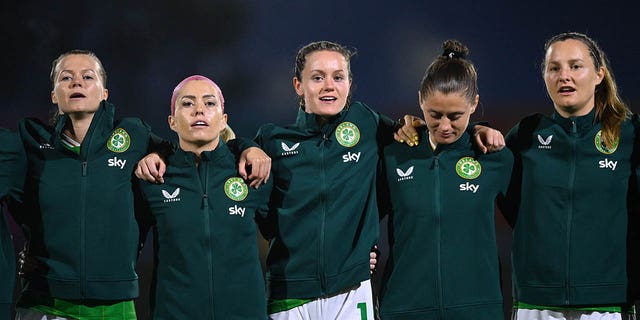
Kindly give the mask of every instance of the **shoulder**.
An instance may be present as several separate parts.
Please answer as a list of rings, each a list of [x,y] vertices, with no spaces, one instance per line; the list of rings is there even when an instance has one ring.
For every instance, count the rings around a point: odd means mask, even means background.
[[[539,128],[545,125],[549,125],[553,123],[551,119],[547,116],[540,113],[536,113],[528,116],[519,121],[513,128],[511,128],[506,137],[507,146],[512,149],[517,146],[520,146],[524,144],[529,144],[532,140],[533,132]]]
[[[34,140],[39,142],[44,141],[48,141],[52,136],[54,131],[53,127],[36,118],[25,118],[18,122],[18,130],[20,138],[24,141],[29,141]]]
[[[356,114],[360,116],[370,117],[378,121],[380,114],[371,108],[371,107],[364,103],[359,101],[353,101],[349,106],[349,111],[350,115],[352,113]]]
[[[22,144],[18,132],[8,130],[0,127],[0,146],[2,146],[2,152],[0,152],[0,157],[3,160],[11,154],[14,154],[22,149]]]
[[[271,135],[272,133],[273,132],[279,128],[281,128],[279,126],[273,123],[267,123],[260,126],[257,133],[257,136],[261,136],[263,137]]]
[[[121,127],[133,130],[140,130],[150,132],[151,128],[148,124],[141,119],[137,117],[126,117],[116,121],[114,124],[114,128],[115,128]]]
[[[514,161],[514,157],[512,151],[508,148],[504,148],[498,151],[480,155],[479,158],[481,160],[494,162],[503,164],[507,166],[511,166]]]
[[[517,132],[525,132],[532,131],[543,123],[548,117],[540,113],[535,113],[537,114],[532,114],[527,116],[518,122],[511,130],[517,130]]]

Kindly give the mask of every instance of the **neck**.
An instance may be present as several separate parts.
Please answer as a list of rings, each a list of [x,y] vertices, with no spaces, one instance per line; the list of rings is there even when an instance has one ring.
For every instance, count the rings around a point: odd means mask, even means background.
[[[74,140],[80,143],[82,143],[87,133],[92,121],[94,113],[87,114],[85,113],[81,114],[77,114],[73,113],[69,115],[69,122],[65,127],[65,132]]]
[[[567,107],[563,107],[555,106],[555,110],[563,117],[565,118],[576,117],[584,116],[588,114],[592,111],[594,107],[592,103],[591,107],[576,108],[576,107],[571,106]]]
[[[431,137],[431,134],[429,134],[428,137],[430,145],[433,151],[434,150],[437,148],[437,143],[434,142]]]

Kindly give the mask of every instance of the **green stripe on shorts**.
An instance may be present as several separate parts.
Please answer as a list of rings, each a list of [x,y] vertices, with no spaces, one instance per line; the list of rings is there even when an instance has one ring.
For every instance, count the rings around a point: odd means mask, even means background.
[[[622,306],[567,306],[546,306],[530,304],[519,301],[514,301],[514,307],[518,309],[544,310],[557,311],[567,311],[571,310],[582,311],[608,312],[615,313],[622,313]]]
[[[268,303],[268,314],[272,314],[284,311],[287,311],[305,304],[309,302],[313,301],[313,299],[283,299],[281,300],[273,300]]]
[[[53,305],[45,305],[41,304],[32,306],[29,308],[46,314],[69,318],[83,320],[114,319],[133,320],[137,319],[133,300],[121,301],[113,302],[96,300],[70,301],[53,298]]]

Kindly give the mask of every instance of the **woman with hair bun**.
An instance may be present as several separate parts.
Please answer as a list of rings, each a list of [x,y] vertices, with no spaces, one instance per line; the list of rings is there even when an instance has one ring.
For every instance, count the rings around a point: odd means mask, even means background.
[[[380,311],[382,319],[479,319],[496,320],[504,317],[494,219],[494,203],[496,198],[506,193],[513,164],[513,156],[507,149],[486,155],[474,145],[472,136],[468,133],[469,119],[476,109],[479,99],[476,70],[471,61],[467,60],[468,49],[458,41],[448,40],[443,43],[444,53],[435,59],[427,69],[418,93],[419,103],[428,127],[419,132],[420,140],[429,142],[412,148],[400,143],[390,143],[384,149],[383,185],[387,188],[379,193],[383,211],[389,215],[389,260],[383,276]]]

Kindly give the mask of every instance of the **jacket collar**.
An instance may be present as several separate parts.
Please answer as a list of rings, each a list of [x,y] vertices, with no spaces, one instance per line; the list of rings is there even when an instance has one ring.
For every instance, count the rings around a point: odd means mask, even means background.
[[[189,151],[185,151],[176,144],[173,151],[171,158],[172,165],[183,167],[194,166],[198,161],[197,155],[194,153]],[[202,152],[199,161],[202,162],[215,162],[213,163],[221,162],[232,154],[225,142],[224,143],[221,138],[218,145],[214,150]]]
[[[572,132],[573,123],[575,123],[577,133],[581,133],[588,132],[595,124],[597,122],[595,118],[595,106],[589,113],[583,116],[573,117],[566,118],[559,114],[555,109],[551,117],[555,122],[563,128],[568,133]]]
[[[321,127],[319,123],[320,118],[318,115],[311,113],[306,113],[301,106],[298,110],[296,121],[296,125],[301,128],[313,131],[320,131],[322,127],[325,127],[337,123],[341,119],[345,117],[349,110],[349,106],[345,106],[339,113],[334,116],[330,117]]]
[[[470,136],[467,129],[465,130],[459,139],[450,144],[438,144],[436,148],[433,152],[436,155],[444,151],[459,149],[468,149],[471,142]],[[422,139],[426,139],[425,141],[431,150],[431,146],[429,141],[428,130]]]
[[[103,147],[104,143],[92,144],[91,142],[94,140],[106,142],[114,128],[113,126],[115,115],[115,106],[103,99],[100,104],[92,119],[90,126],[82,143],[81,151],[81,155],[88,155],[91,151],[86,149],[91,145],[95,146],[99,145]],[[54,138],[57,144],[61,144],[61,134],[65,126],[70,120],[68,115],[62,114],[57,117],[57,121],[55,127],[55,134]]]

